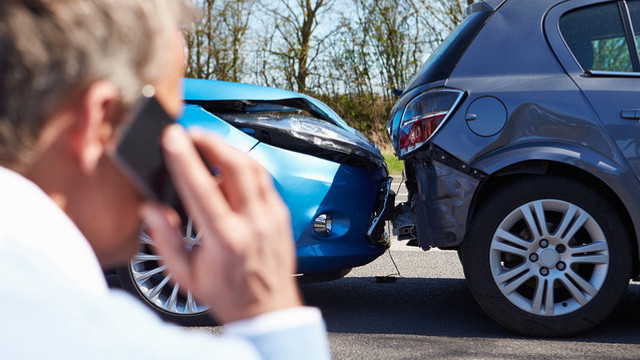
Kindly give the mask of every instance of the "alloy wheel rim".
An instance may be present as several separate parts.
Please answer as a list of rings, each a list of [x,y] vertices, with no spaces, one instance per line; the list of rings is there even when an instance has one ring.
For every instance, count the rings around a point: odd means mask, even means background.
[[[490,266],[493,280],[504,296],[513,304],[523,310],[535,315],[544,316],[559,316],[578,310],[594,298],[604,284],[610,261],[610,256],[608,242],[600,226],[590,214],[576,205],[560,200],[546,199],[533,201],[520,206],[505,217],[493,235],[490,250]]]
[[[185,294],[181,293],[180,288],[180,283],[171,283],[171,274],[166,273],[166,266],[162,262],[162,256],[156,255],[154,242],[147,233],[142,232],[139,237],[141,244],[141,249],[130,261],[131,276],[138,290],[146,299],[150,303],[162,311],[168,313],[176,315],[198,315],[207,311],[208,307],[197,302],[190,291],[186,291]],[[198,245],[200,239],[194,228],[191,220],[189,220],[185,228],[185,234],[182,236],[186,246],[189,250]]]

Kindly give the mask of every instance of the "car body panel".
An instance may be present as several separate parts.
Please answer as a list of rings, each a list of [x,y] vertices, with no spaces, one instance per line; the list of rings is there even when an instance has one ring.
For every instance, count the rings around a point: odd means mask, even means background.
[[[618,149],[622,149],[622,154],[626,159],[637,177],[640,178],[640,124],[637,119],[625,119],[621,117],[623,111],[640,109],[639,85],[640,81],[638,73],[629,73],[611,74],[607,76],[585,76],[585,73],[566,45],[557,25],[561,16],[569,10],[581,7],[601,3],[593,0],[584,0],[565,4],[560,4],[549,11],[545,23],[545,28],[549,42],[559,61],[567,73],[582,91],[586,98],[596,111],[600,119],[604,120],[606,130],[616,144]],[[601,89],[611,89],[606,92]]]
[[[640,219],[640,184],[637,179],[640,172],[640,122],[620,117],[622,111],[640,109],[640,79],[629,74],[616,76],[588,76],[576,61],[562,38],[558,25],[559,17],[570,9],[601,2],[596,0],[561,1],[557,0],[509,0],[493,6],[496,10],[470,44],[447,79],[416,86],[403,94],[392,111],[389,128],[397,128],[403,107],[421,93],[434,88],[443,87],[466,91],[465,98],[442,128],[418,152],[426,152],[427,156],[411,155],[406,158],[424,173],[424,162],[434,163],[432,152],[443,149],[452,162],[466,166],[456,177],[421,176],[417,184],[409,184],[410,192],[431,202],[428,220],[415,220],[429,222],[432,227],[427,235],[418,226],[418,238],[427,238],[419,243],[424,249],[433,246],[445,247],[446,232],[453,231],[456,241],[451,242],[454,246],[462,240],[472,207],[462,216],[450,206],[451,196],[447,189],[475,178],[470,172],[476,171],[487,178],[513,166],[535,160],[554,162],[585,171],[609,186],[623,204],[631,219]],[[475,100],[487,96],[494,97],[504,104],[507,114],[506,125],[493,136],[480,136],[473,132],[465,118],[468,108]],[[466,204],[476,193],[468,190],[457,200]],[[640,234],[640,221],[632,223],[636,234]],[[432,164],[434,174],[444,172]],[[414,209],[424,217],[424,210]],[[449,166],[452,172],[462,170]],[[506,33],[501,29],[511,29]]]
[[[610,141],[592,108],[586,104],[576,85],[567,77],[546,43],[540,22],[549,4],[557,1],[527,1],[527,16],[523,16],[518,2],[508,1],[499,8],[471,44],[446,83],[446,87],[461,88],[468,92],[467,99],[460,110],[466,110],[467,106],[477,98],[489,95],[496,97],[505,105],[509,119],[503,131],[492,137],[480,137],[470,131],[464,119],[464,111],[458,111],[443,130],[432,139],[433,144],[446,148],[448,152],[465,162],[470,163],[489,152],[506,145],[522,141],[534,141],[540,138],[555,137],[562,138],[566,135],[569,139],[593,147],[619,162],[614,144]],[[503,38],[496,39],[495,35],[502,28],[515,29]],[[566,131],[567,125],[575,129],[588,128],[576,134]],[[535,52],[535,56],[526,56],[531,48],[547,50]],[[567,104],[571,104],[571,110],[567,111]],[[545,122],[545,126],[540,126],[539,122]],[[461,142],[460,133],[465,135]],[[459,140],[452,142],[454,136]],[[453,125],[457,128],[449,130]]]

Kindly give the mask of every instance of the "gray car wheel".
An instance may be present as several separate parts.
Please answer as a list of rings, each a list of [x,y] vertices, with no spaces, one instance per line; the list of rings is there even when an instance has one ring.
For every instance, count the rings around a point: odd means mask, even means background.
[[[140,250],[132,259],[127,266],[118,269],[118,275],[123,288],[136,296],[167,320],[183,325],[206,325],[214,323],[208,315],[208,307],[198,302],[189,291],[180,288],[180,284],[172,281],[171,274],[166,272],[166,266],[162,262],[162,257],[156,253],[153,240],[144,231],[140,235]],[[199,239],[190,220],[185,227],[184,239],[186,247],[190,249],[198,245]]]
[[[587,211],[569,202],[551,199],[530,201],[520,206],[507,215],[495,231],[490,244],[490,262],[491,274],[496,285],[509,301],[523,310],[537,315],[552,316],[566,314],[581,308],[594,297],[602,287],[606,276],[610,261],[608,241],[600,226]],[[578,232],[583,232],[581,240],[577,240]],[[552,213],[554,218],[547,219]]]
[[[546,336],[567,336],[586,330],[603,320],[612,311],[624,292],[630,276],[631,258],[629,238],[619,215],[603,195],[578,182],[561,177],[532,177],[508,185],[488,198],[476,212],[464,244],[464,269],[471,292],[478,303],[497,322],[510,329],[527,335]]]

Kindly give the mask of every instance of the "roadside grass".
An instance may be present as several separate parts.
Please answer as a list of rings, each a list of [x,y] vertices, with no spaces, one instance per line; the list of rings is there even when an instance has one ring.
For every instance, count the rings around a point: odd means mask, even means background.
[[[396,156],[392,153],[388,153],[384,152],[383,155],[388,168],[390,174],[401,174],[404,169],[404,165],[403,161],[398,160]]]

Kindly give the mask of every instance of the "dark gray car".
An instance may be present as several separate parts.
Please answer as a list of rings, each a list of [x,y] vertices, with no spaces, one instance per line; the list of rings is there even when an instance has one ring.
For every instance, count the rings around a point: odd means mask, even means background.
[[[567,336],[589,329],[608,316],[621,298],[631,278],[638,278],[638,243],[640,231],[640,62],[638,50],[640,39],[640,0],[614,1],[590,0],[490,0],[470,6],[465,19],[424,65],[404,91],[392,112],[387,128],[398,157],[405,161],[409,201],[397,209],[394,225],[400,237],[427,249],[433,247],[458,250],[471,292],[478,303],[496,322],[519,333],[541,336]]]

